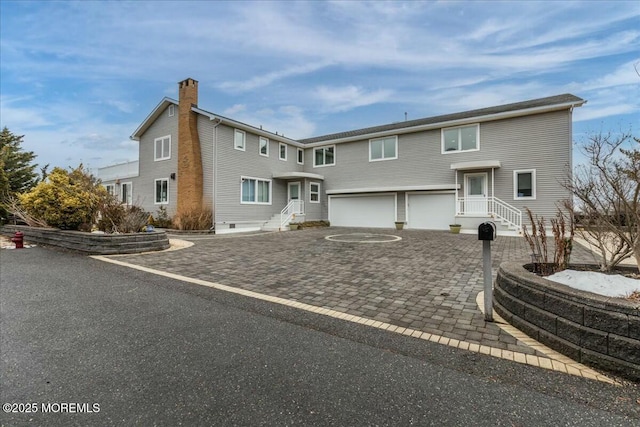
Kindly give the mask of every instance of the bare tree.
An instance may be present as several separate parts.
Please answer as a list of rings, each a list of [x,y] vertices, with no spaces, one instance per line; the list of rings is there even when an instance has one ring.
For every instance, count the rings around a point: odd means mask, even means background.
[[[582,153],[586,155],[588,163],[577,166],[567,186],[573,193],[575,203],[566,205],[578,219],[583,227],[577,233],[590,243],[596,246],[600,253],[600,269],[608,272],[623,260],[634,255],[640,268],[640,185],[640,152],[636,149],[625,149],[626,144],[640,141],[632,137],[630,132],[616,134],[599,132],[588,136],[586,140],[580,147]]]

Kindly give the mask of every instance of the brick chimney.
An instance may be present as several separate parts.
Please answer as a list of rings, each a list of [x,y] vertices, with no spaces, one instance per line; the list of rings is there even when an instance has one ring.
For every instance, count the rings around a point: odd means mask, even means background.
[[[192,106],[197,106],[198,98],[198,82],[190,77],[179,83],[178,130],[178,157],[177,180],[177,214],[195,209],[200,209],[203,205],[203,173],[200,144],[197,128],[197,114],[191,111]]]

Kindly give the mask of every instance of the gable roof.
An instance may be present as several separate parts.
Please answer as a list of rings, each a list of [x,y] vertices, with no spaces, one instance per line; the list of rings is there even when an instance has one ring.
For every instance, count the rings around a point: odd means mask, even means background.
[[[562,94],[543,98],[462,112],[406,121],[331,134],[298,140],[304,144],[318,144],[326,142],[340,142],[349,140],[360,139],[366,136],[381,136],[416,131],[418,127],[425,129],[450,126],[467,122],[496,119],[570,108],[583,105],[586,101],[571,94]]]
[[[161,101],[151,112],[134,132],[130,137],[130,139],[138,141],[144,133],[151,125],[162,113],[169,105],[173,105],[178,106],[178,101],[167,97],[164,97]]]

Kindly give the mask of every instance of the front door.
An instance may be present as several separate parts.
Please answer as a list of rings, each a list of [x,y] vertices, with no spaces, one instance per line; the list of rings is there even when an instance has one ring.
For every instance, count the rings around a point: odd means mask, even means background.
[[[301,187],[301,183],[299,182],[289,182],[288,185],[288,203],[292,200],[298,200],[301,198],[300,191]]]
[[[470,174],[465,174],[465,214],[473,214],[486,215],[488,212],[488,208],[487,185],[488,177],[487,173],[474,173]]]

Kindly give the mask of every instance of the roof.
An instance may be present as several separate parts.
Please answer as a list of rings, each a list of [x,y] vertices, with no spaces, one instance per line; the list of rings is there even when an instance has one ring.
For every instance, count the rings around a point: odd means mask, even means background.
[[[570,108],[583,105],[586,101],[571,94],[564,94],[486,108],[407,121],[371,127],[298,140],[304,144],[308,144],[324,142],[333,142],[336,140],[349,139],[362,136],[376,134],[405,129],[408,130],[413,128],[459,121],[467,119],[474,119],[484,117],[507,115],[518,112],[527,113],[549,111],[556,109]],[[509,116],[514,116],[519,114],[512,114]]]
[[[139,140],[144,133],[151,125],[162,113],[169,105],[178,105],[178,101],[167,97],[164,97],[161,101],[134,132],[130,137],[133,140]]]

